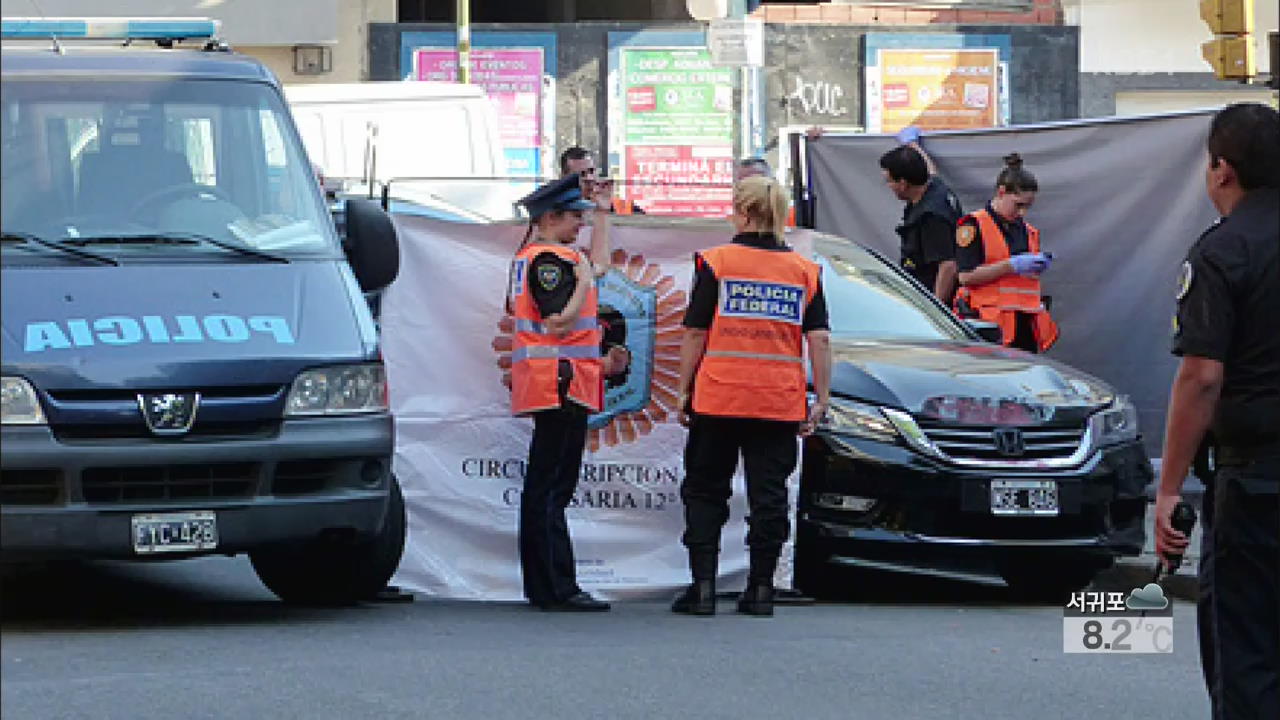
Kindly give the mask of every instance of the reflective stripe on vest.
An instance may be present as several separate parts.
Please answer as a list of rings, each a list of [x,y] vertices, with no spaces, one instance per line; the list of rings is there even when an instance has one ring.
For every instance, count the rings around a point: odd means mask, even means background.
[[[595,413],[603,409],[603,363],[599,352],[603,334],[598,321],[598,291],[594,283],[590,284],[579,315],[562,336],[550,333],[533,297],[530,285],[533,274],[528,269],[539,254],[551,253],[570,263],[577,263],[581,257],[576,250],[560,245],[534,244],[524,248],[514,260],[513,285],[513,308],[515,331],[511,356],[512,410],[516,415],[561,407],[560,362],[568,362],[572,371],[566,398]]]
[[[700,256],[717,279],[719,292],[705,351],[695,377],[692,402],[695,413],[716,416],[791,421],[803,420],[806,413],[806,376],[803,363],[802,319],[808,306],[818,291],[819,266],[791,251],[754,248],[736,243],[705,250]]]

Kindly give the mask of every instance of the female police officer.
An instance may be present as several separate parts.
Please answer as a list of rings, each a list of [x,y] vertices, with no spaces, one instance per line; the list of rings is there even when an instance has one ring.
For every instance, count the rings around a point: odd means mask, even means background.
[[[593,263],[572,246],[584,224],[583,212],[609,200],[610,186],[597,184],[596,205],[583,199],[580,178],[575,174],[545,185],[520,201],[531,217],[530,237],[513,260],[509,302],[515,321],[511,376],[513,414],[533,416],[534,426],[521,498],[519,544],[524,594],[532,605],[546,610],[591,611],[609,610],[609,605],[591,596],[577,585],[574,559],[565,513],[577,484],[587,435],[587,416],[602,409],[605,362],[600,355],[601,337],[595,276],[605,268],[601,262],[593,272]],[[610,249],[598,246],[607,233],[593,233],[592,258],[607,258]]]
[[[1058,329],[1043,302],[1039,277],[1049,266],[1052,258],[1040,251],[1039,231],[1023,219],[1034,201],[1039,186],[1036,178],[1024,168],[1022,158],[1015,152],[1005,158],[1005,167],[997,177],[995,197],[984,207],[961,218],[956,234],[956,256],[961,286],[954,300],[958,314],[997,323],[1003,332],[1003,344],[1031,352],[1044,352],[1057,341]]]
[[[672,606],[674,612],[702,615],[715,614],[715,582],[721,530],[729,515],[728,501],[739,452],[743,455],[750,511],[749,524],[750,567],[748,585],[738,604],[738,611],[755,615],[773,615],[773,574],[788,531],[786,480],[797,462],[797,432],[809,433],[828,408],[831,365],[828,324],[818,267],[782,243],[788,204],[779,182],[759,175],[741,180],[735,188],[732,221],[737,233],[732,242],[695,255],[695,277],[686,318],[679,377],[680,421],[690,428],[685,454],[686,477],[681,489],[686,521],[683,541],[688,549],[693,582]],[[808,343],[817,403],[806,409],[806,375],[803,363],[805,339]]]

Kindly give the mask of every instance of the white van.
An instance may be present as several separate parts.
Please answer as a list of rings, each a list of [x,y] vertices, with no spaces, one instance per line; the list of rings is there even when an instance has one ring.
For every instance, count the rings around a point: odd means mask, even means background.
[[[349,193],[366,191],[371,184],[376,195],[384,184],[391,183],[391,196],[403,210],[409,205],[461,216],[468,220],[503,219],[512,216],[511,191],[502,179],[506,170],[496,111],[480,86],[429,82],[386,81],[343,84],[305,84],[285,86],[285,94],[312,163],[325,175],[327,186],[336,181]]]

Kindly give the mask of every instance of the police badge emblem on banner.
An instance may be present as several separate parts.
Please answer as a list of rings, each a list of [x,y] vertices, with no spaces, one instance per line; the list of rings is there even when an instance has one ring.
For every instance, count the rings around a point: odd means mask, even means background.
[[[397,432],[394,470],[404,490],[410,532],[395,584],[438,597],[480,600],[522,600],[516,535],[521,486],[532,422],[511,416],[508,377],[514,323],[504,309],[504,290],[512,275],[511,260],[525,228],[510,224],[457,224],[411,216],[396,216],[402,252],[401,274],[382,299],[381,338]],[[687,555],[679,540],[685,526],[680,498],[685,430],[677,424],[675,408],[681,325],[693,272],[692,253],[726,242],[732,233],[723,221],[674,222],[642,217],[611,227],[612,267],[599,282],[602,353],[613,353],[626,371],[607,383],[605,409],[590,418],[588,445],[577,489],[567,512],[582,587],[607,599],[667,598],[688,582]],[[746,583],[745,494],[740,470],[722,540],[721,579],[727,588]],[[791,545],[787,545],[775,581],[779,587],[791,587]],[[808,231],[796,231],[787,239],[800,250],[809,243]],[[798,467],[790,482],[792,509],[798,484]],[[581,245],[586,247],[590,230],[584,229]],[[781,295],[769,302],[786,304]]]

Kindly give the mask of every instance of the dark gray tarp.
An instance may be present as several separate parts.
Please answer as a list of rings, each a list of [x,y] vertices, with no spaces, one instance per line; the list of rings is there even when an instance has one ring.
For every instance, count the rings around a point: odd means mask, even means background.
[[[1187,250],[1217,216],[1205,192],[1206,136],[1213,111],[984,130],[930,134],[923,142],[945,180],[958,194],[966,212],[982,207],[992,195],[1004,155],[1017,151],[1040,183],[1040,193],[1027,219],[1042,232],[1042,248],[1053,253],[1054,263],[1042,280],[1063,335],[1048,355],[1102,379],[1133,398],[1141,413],[1141,426],[1150,454],[1159,457],[1169,388],[1177,362],[1170,349],[1177,280]],[[808,143],[807,163],[817,229],[858,241],[898,258],[898,237],[893,229],[901,221],[902,205],[885,186],[878,163],[879,156],[897,144],[891,136],[829,135]]]

